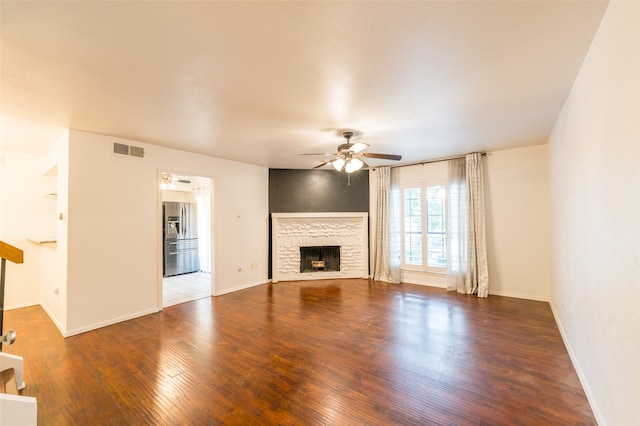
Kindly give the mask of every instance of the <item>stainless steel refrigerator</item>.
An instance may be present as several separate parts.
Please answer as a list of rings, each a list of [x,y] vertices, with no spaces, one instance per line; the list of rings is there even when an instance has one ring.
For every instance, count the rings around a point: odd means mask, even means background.
[[[163,273],[164,277],[200,271],[198,252],[197,219],[196,203],[169,202],[167,201],[163,203],[163,232],[164,240],[163,251],[164,255],[163,268]]]

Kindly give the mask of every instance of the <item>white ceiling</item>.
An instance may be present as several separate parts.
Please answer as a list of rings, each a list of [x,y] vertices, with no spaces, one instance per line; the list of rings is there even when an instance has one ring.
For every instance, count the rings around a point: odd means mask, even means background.
[[[572,1],[276,2],[225,2],[1,1],[1,149],[42,154],[63,128],[80,129],[275,168],[312,168],[323,159],[300,153],[333,152],[341,141],[339,129],[354,129],[371,152],[402,154],[404,164],[483,150],[491,150],[545,143],[572,85],[608,3],[600,1]],[[370,160],[371,165],[390,164],[381,160]]]

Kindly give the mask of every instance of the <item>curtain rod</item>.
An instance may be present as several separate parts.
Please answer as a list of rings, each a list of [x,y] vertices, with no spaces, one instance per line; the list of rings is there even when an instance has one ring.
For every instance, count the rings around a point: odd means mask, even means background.
[[[445,158],[433,160],[417,162],[413,163],[388,166],[391,168],[404,167],[418,165],[422,165],[439,162],[447,161],[457,159],[461,159],[466,157],[466,155],[460,155],[462,156],[458,156]],[[480,152],[478,153],[482,156],[486,156],[488,154],[485,152]],[[374,170],[382,166],[380,166],[371,169]]]

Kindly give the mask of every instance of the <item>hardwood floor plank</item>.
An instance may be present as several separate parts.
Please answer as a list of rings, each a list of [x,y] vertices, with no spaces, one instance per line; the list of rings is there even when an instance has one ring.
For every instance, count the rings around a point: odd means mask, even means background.
[[[596,424],[547,303],[493,296],[483,300],[438,289],[405,284],[395,285],[357,279],[273,283],[217,297],[171,306],[161,312],[64,339],[39,306],[5,312],[5,325],[18,331],[16,343],[3,350],[24,356],[26,389],[22,393],[38,398],[38,419],[40,425],[188,425],[192,424],[381,425],[511,425]]]

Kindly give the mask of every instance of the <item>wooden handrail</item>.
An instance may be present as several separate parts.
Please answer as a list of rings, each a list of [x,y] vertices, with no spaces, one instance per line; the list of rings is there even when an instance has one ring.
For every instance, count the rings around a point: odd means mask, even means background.
[[[5,272],[6,260],[19,264],[23,263],[23,251],[15,247],[1,241],[0,242],[0,336],[2,336],[4,342],[3,325],[4,304],[5,282]],[[0,352],[2,352],[2,343],[0,343]],[[13,343],[13,339],[7,343],[9,344]]]
[[[14,263],[20,264],[24,262],[23,251],[15,247],[1,241],[0,242],[0,258],[9,260]]]

